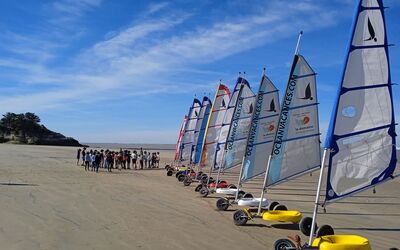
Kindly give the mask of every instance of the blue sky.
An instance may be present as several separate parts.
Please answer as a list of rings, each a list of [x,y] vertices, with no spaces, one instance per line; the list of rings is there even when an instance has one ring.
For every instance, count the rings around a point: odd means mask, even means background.
[[[49,128],[85,142],[158,143],[175,143],[180,123],[194,96],[213,95],[220,79],[232,88],[239,71],[244,71],[253,89],[257,89],[263,67],[267,68],[267,73],[279,89],[283,90],[287,80],[298,32],[305,30],[301,51],[318,74],[317,79],[321,128],[322,132],[326,131],[348,41],[354,5],[354,0],[329,0],[201,1],[179,0],[175,1],[105,0],[70,0],[48,1],[25,0],[21,1],[0,1],[0,10],[0,108],[0,112],[35,112],[42,118],[42,122]],[[385,5],[390,7],[386,12],[389,41],[394,44],[400,45],[400,0],[385,0]],[[390,49],[393,82],[399,83],[400,69],[400,50],[397,45]],[[394,86],[396,111],[399,115],[399,86]]]

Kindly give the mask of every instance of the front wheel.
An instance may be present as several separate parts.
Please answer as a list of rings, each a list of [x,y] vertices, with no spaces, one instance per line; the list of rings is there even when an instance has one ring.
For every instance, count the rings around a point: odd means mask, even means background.
[[[202,197],[207,197],[209,193],[209,191],[206,187],[202,187],[199,192]]]
[[[246,224],[249,218],[248,217],[246,213],[242,210],[237,210],[233,215],[233,220],[234,224],[238,226],[242,226]]]
[[[216,205],[217,209],[221,211],[225,211],[229,208],[229,204],[230,205],[228,200],[224,198],[221,198],[217,200]]]
[[[186,176],[187,177],[185,177],[183,182],[184,186],[189,186],[191,183],[192,182],[190,178]]]
[[[173,171],[172,170],[168,170],[167,172],[167,176],[172,176],[173,175]]]
[[[296,248],[295,244],[291,241],[287,239],[280,239],[276,241],[275,241],[274,245],[274,249],[277,250],[285,250],[296,249]]]
[[[334,235],[334,229],[329,225],[322,225],[321,227],[317,229],[316,233],[316,237],[319,238],[323,236],[330,235]]]
[[[178,176],[178,180],[179,182],[183,182],[185,178],[185,175],[182,174]]]
[[[299,228],[302,233],[307,236],[310,236],[311,229],[313,220],[312,219],[311,217],[303,217],[300,222],[299,224]],[[316,224],[315,227],[316,228],[317,228]]]
[[[195,191],[195,192],[199,192],[203,186],[204,185],[200,184],[196,186]]]

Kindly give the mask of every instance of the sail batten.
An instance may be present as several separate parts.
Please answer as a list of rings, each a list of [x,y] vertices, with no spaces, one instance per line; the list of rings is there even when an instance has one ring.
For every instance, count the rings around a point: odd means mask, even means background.
[[[389,60],[389,55],[383,4],[382,0],[360,0],[355,10],[351,33],[340,84],[325,143],[325,147],[330,150],[328,161],[328,176],[325,202],[332,202],[379,184],[391,178],[396,166],[395,135],[395,124]]]

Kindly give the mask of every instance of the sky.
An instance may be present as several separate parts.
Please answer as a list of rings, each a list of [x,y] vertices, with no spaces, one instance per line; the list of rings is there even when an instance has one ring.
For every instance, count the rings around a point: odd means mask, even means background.
[[[253,90],[257,90],[263,67],[274,84],[282,91],[286,85],[299,30],[304,30],[300,51],[317,73],[317,82],[321,131],[323,137],[328,125],[335,95],[341,74],[347,47],[355,0],[279,0],[239,1],[235,0],[203,1],[178,0],[174,1],[112,0],[69,0],[47,1],[25,0],[21,1],[0,1],[0,112],[33,112],[39,115],[43,124],[50,129],[75,138],[82,142],[135,143],[175,143],[182,119],[196,95],[200,100],[205,95],[212,97],[220,80],[232,89],[239,72],[244,72]],[[395,45],[400,45],[400,0],[385,0],[388,40]],[[390,50],[392,81],[399,84],[400,70],[400,46],[392,46]],[[395,113],[400,117],[399,86],[394,86]]]

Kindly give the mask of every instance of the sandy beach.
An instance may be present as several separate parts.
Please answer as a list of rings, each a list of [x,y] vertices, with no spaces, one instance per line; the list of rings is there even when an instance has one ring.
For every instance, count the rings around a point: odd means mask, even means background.
[[[269,222],[258,220],[248,222],[248,226],[238,227],[233,225],[232,213],[237,207],[231,207],[228,211],[220,212],[215,210],[216,195],[206,198],[201,198],[193,191],[194,185],[185,188],[172,177],[167,177],[164,170],[121,171],[93,173],[84,171],[82,167],[76,166],[75,157],[76,148],[64,147],[30,146],[1,144],[0,149],[0,235],[1,249],[231,249],[272,249],[272,244],[276,239],[297,233],[295,225]],[[386,249],[400,245],[400,200],[399,179],[378,186],[376,195],[369,190],[329,206],[326,213],[320,213],[318,220],[319,224],[331,224],[338,233],[360,234],[370,239],[373,249]],[[268,191],[268,199],[281,201],[291,209],[297,209],[310,217],[317,179],[317,172],[274,188]],[[261,179],[244,184],[244,189],[258,195]],[[161,165],[172,158],[174,151],[161,151]],[[236,173],[226,173],[223,178],[236,182]]]

